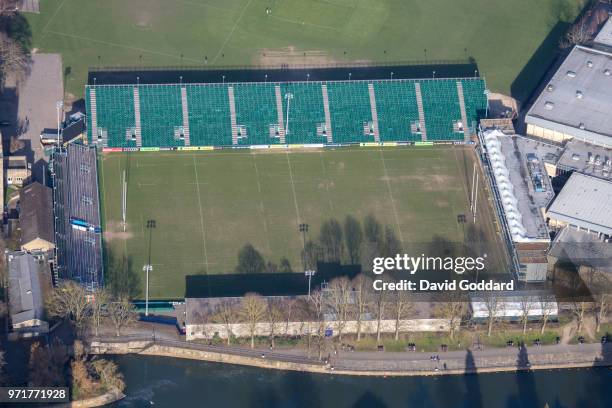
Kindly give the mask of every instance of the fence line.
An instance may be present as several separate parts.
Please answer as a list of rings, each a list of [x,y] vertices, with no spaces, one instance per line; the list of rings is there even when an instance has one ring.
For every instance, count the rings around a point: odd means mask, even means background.
[[[403,66],[408,67],[442,65],[463,65],[476,64],[473,59],[468,58],[466,59],[455,59],[398,61],[366,61],[308,64],[272,64],[250,65],[207,65],[209,64],[196,65],[142,66],[143,65],[123,66],[90,66],[89,71],[94,72],[151,71],[175,70],[186,71],[210,71],[229,70],[233,71],[238,70],[280,70],[299,69],[364,68],[397,67]]]

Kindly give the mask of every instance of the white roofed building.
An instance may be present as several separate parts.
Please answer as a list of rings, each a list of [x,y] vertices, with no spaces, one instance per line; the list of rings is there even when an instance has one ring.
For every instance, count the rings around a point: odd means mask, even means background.
[[[470,296],[470,310],[472,320],[479,322],[488,320],[492,311],[497,319],[508,321],[517,321],[521,320],[523,313],[527,313],[529,321],[540,320],[545,314],[551,320],[555,320],[558,315],[558,305],[554,295],[544,293],[540,294],[526,292],[524,293],[516,293],[505,295],[483,297],[477,294]]]
[[[543,156],[548,152],[547,148],[534,141],[512,134],[507,134],[498,129],[484,129],[479,135],[488,166],[488,179],[495,197],[496,208],[503,227],[506,242],[512,258],[519,280],[530,282],[546,280],[548,266],[546,254],[550,244],[550,237],[543,214],[544,210],[553,196],[552,187],[544,169]]]

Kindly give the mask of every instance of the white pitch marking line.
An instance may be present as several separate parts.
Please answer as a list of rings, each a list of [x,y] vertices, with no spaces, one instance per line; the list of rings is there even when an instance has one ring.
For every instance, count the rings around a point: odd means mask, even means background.
[[[391,201],[393,211],[400,237],[400,240],[403,245],[404,241],[402,231],[400,226],[399,219],[395,205],[395,201],[393,196],[388,173],[382,149],[379,150],[384,171],[385,175],[386,184],[387,184],[388,191]]]
[[[194,171],[196,179],[196,187],[198,199],[199,209],[200,214],[201,228],[203,237],[203,241],[204,263],[206,266],[206,273],[209,274],[209,268],[207,255],[207,251],[205,233],[205,225],[200,193],[200,189],[199,185],[197,168],[195,159],[195,155],[191,158],[193,159]]]
[[[250,5],[252,1],[253,0],[249,0],[243,9],[242,9],[240,14],[238,18],[234,24],[232,28],[228,34],[219,50],[215,56],[212,61],[212,64],[214,64],[223,51],[229,40],[232,36],[235,30],[239,24],[244,14]]]
[[[298,204],[297,198],[296,196],[295,185],[292,173],[292,170],[288,152],[286,152],[287,161],[288,165],[290,178],[292,189],[293,196],[296,213],[297,219],[297,223],[300,224],[301,220]]]
[[[255,155],[252,155],[257,181],[257,185],[260,198],[260,209],[262,217],[264,228],[264,232],[265,232],[268,250],[271,254],[271,247],[269,237],[268,227],[266,218],[262,192],[260,180],[258,169],[255,158]]]

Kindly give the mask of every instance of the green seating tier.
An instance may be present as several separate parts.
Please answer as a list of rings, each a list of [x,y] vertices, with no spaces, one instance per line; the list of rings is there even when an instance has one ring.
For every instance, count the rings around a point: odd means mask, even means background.
[[[232,144],[230,111],[229,104],[227,87],[220,84],[211,84],[207,86],[193,85],[185,85],[189,111],[190,143],[193,146],[223,146]]]
[[[467,130],[473,133],[478,120],[485,115],[487,104],[486,88],[483,80],[478,78],[452,79],[392,80],[262,83],[126,85],[107,85],[87,86],[85,95],[88,113],[88,136],[90,141],[106,147],[136,147],[137,138],[129,136],[136,133],[136,111],[134,89],[138,88],[141,143],[143,147],[169,147],[182,146],[187,143],[180,135],[187,136],[184,126],[184,102],[186,110],[190,146],[232,146],[232,124],[230,96],[233,88],[237,141],[239,145],[281,144],[282,134],[274,134],[274,127],[282,122],[286,129],[288,107],[289,133],[285,135],[285,144],[313,144],[330,142],[322,132],[325,121],[325,106],[322,86],[326,85],[333,143],[374,142],[374,135],[367,130],[368,124],[374,125],[373,110],[377,118],[380,141],[419,141],[423,139],[417,128],[419,113],[415,83],[420,85],[427,140],[464,140],[464,134],[456,126],[462,119],[457,82],[462,83]],[[370,83],[373,89],[376,105],[372,110],[369,90]],[[103,139],[91,133],[94,126]],[[93,89],[95,89],[95,116],[91,113],[94,106]]]
[[[375,91],[379,128],[381,141],[421,141],[421,135],[411,131],[411,124],[418,122],[419,119],[414,82],[410,81],[379,81],[374,84]]]
[[[313,143],[326,143],[326,139],[321,136],[317,136],[317,127],[325,123],[325,118],[322,91],[322,87],[320,82],[308,82],[304,83],[284,83],[280,85],[283,109],[283,121],[286,129],[288,127],[289,132],[286,136],[286,143],[290,144]],[[287,119],[287,104],[288,100],[285,95],[292,95],[289,105],[289,123],[286,123]]]

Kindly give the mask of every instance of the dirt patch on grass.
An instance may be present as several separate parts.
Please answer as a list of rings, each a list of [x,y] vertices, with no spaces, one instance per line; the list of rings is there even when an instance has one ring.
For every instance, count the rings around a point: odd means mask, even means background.
[[[294,66],[317,66],[333,64],[339,62],[331,57],[327,52],[319,50],[302,50],[292,46],[280,49],[267,49],[269,48],[260,49],[253,61],[254,65],[273,66],[281,66],[285,65]]]
[[[427,175],[416,175],[412,174],[410,175],[388,176],[381,177],[382,182],[393,181],[397,181],[403,183],[412,182],[420,184],[427,191],[431,191],[444,189],[456,182],[452,176],[435,174]]]
[[[106,224],[106,229],[104,232],[104,239],[108,241],[116,240],[125,240],[133,238],[134,234],[130,231],[127,226],[125,232],[121,223],[111,222]]]

